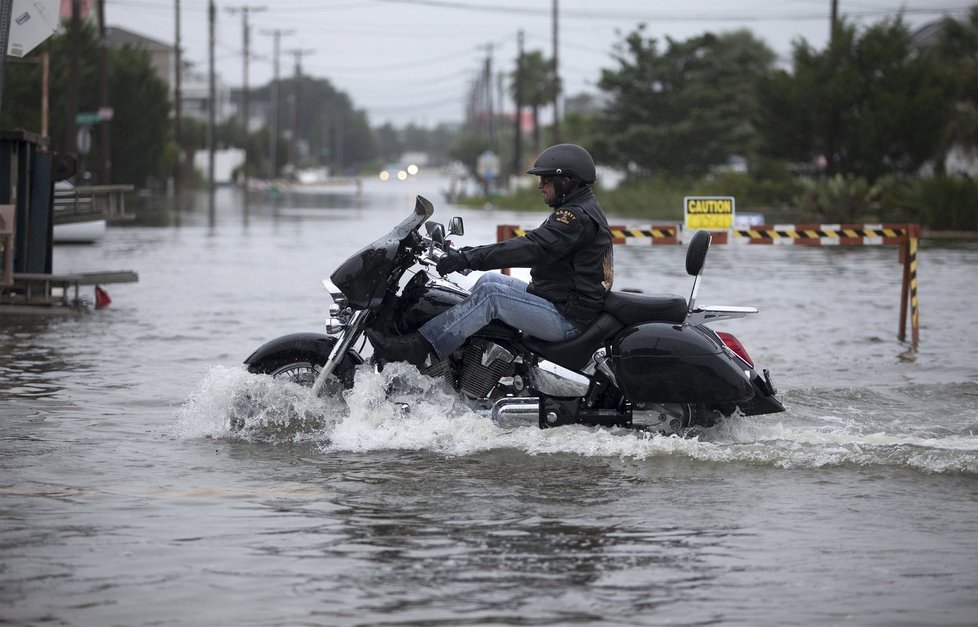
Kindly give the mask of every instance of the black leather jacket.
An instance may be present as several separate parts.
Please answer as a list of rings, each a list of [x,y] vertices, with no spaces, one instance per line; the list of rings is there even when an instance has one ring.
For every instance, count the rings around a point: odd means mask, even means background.
[[[487,270],[509,267],[531,267],[531,281],[528,292],[550,300],[568,320],[583,329],[601,312],[605,296],[613,281],[612,239],[606,218],[592,189],[586,186],[569,193],[539,227],[521,236],[495,244],[463,249],[472,269]]]

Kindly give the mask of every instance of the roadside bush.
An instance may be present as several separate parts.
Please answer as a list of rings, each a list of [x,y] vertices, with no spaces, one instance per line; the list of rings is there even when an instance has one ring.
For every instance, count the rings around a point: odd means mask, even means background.
[[[600,201],[607,214],[647,221],[678,222],[683,221],[683,198],[687,196],[735,196],[737,212],[759,212],[764,214],[766,223],[832,223],[913,222],[934,230],[961,230],[978,231],[978,182],[970,178],[954,177],[938,177],[923,179],[900,179],[885,177],[872,184],[862,177],[839,175],[826,179],[796,178],[787,173],[762,176],[728,172],[693,180],[658,177],[628,180],[613,190],[596,189]],[[549,210],[541,201],[540,193],[534,186],[494,200],[501,207],[517,210]],[[472,205],[479,205],[486,200],[473,199]]]
[[[658,221],[677,222],[681,221],[683,216],[683,197],[691,194],[692,185],[686,181],[662,177],[627,180],[614,190],[597,190],[602,206],[608,214]]]
[[[802,213],[801,220],[822,223],[859,223],[878,219],[879,200],[883,189],[882,183],[871,184],[863,177],[839,174],[830,178],[817,180],[808,178],[799,180],[802,190],[795,200]]]
[[[775,172],[773,176],[759,176],[743,173],[728,172],[712,174],[697,180],[659,177],[628,182],[614,190],[598,191],[603,206],[609,213],[638,218],[678,222],[683,221],[683,199],[687,196],[734,196],[737,211],[764,213],[768,221],[784,219],[784,215],[794,211],[787,202],[797,191],[797,185],[787,171],[782,173]]]
[[[734,196],[738,211],[754,211],[778,215],[778,219],[784,219],[782,214],[795,211],[786,203],[797,191],[796,184],[788,173],[778,177],[756,178],[748,174],[734,173],[721,173],[698,180],[670,178],[663,176],[627,180],[615,189],[603,189],[599,186],[596,191],[602,206],[608,214],[648,221],[677,222],[683,221],[683,199],[687,196]],[[499,206],[515,210],[548,210],[541,200],[539,191],[534,187],[515,191],[505,197],[494,200]],[[485,199],[474,199],[468,204],[477,205],[483,203]]]
[[[931,178],[902,181],[889,186],[881,200],[883,219],[889,222],[915,222],[931,229],[940,230],[959,230],[978,231],[978,181],[965,177],[936,176]]]

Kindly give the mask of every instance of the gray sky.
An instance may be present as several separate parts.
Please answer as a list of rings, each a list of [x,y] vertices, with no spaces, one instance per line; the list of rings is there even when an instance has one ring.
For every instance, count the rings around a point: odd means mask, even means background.
[[[281,30],[280,75],[293,74],[297,51],[302,51],[303,74],[327,79],[350,96],[356,108],[366,110],[373,126],[389,121],[399,126],[410,122],[429,127],[443,121],[461,121],[467,92],[491,53],[493,72],[511,73],[516,63],[518,32],[524,31],[524,51],[541,50],[547,58],[552,54],[552,0],[218,0],[215,53],[217,72],[227,85],[242,86],[242,13],[228,10],[245,6],[258,9],[250,12],[252,62],[249,67],[249,82],[253,87],[267,83],[273,77],[273,31]],[[610,57],[614,44],[641,23],[647,24],[646,34],[663,42],[667,36],[680,41],[705,32],[723,32],[747,27],[770,46],[786,64],[790,59],[791,43],[801,37],[817,48],[825,46],[829,31],[830,0],[559,0],[559,62],[566,95],[595,91],[601,69],[615,67]],[[974,0],[838,0],[840,14],[861,25],[875,23],[904,9],[904,18],[914,28],[949,14],[961,18]],[[107,22],[171,44],[174,40],[175,14],[173,0],[105,0]],[[208,0],[181,0],[181,35],[185,58],[205,72],[208,66]]]

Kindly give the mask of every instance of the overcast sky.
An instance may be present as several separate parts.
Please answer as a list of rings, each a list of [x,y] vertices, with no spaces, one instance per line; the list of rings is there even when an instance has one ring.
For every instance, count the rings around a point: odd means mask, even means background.
[[[514,70],[519,30],[524,32],[524,51],[541,50],[547,58],[552,55],[552,0],[218,0],[215,53],[217,72],[227,85],[243,85],[243,48],[242,7],[250,7],[252,61],[249,67],[249,84],[254,87],[266,84],[273,76],[273,31],[281,31],[280,75],[293,74],[299,50],[304,74],[327,80],[350,96],[356,109],[365,109],[373,126],[389,121],[399,126],[412,122],[427,127],[463,119],[466,94],[491,54],[493,74]],[[566,95],[595,91],[601,68],[615,67],[610,55],[614,45],[643,22],[648,36],[664,42],[667,36],[680,41],[707,31],[718,33],[747,27],[770,46],[787,64],[794,40],[802,38],[821,50],[828,38],[831,0],[558,0],[558,58]],[[872,24],[903,10],[905,21],[915,28],[948,14],[961,19],[976,0],[838,0],[840,14],[860,25]],[[105,0],[107,25],[125,28],[172,45],[176,23],[174,0]],[[208,66],[208,0],[181,0],[181,38],[185,58],[205,73]]]

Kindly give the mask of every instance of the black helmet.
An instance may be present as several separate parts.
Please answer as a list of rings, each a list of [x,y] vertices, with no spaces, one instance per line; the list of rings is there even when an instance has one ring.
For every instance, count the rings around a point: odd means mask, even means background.
[[[537,158],[533,165],[526,173],[538,176],[567,176],[578,179],[585,183],[594,183],[596,179],[596,171],[594,161],[586,149],[574,144],[558,144],[545,149]]]

